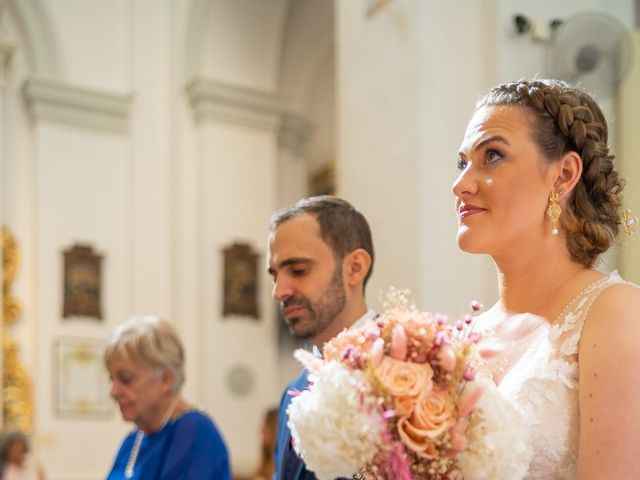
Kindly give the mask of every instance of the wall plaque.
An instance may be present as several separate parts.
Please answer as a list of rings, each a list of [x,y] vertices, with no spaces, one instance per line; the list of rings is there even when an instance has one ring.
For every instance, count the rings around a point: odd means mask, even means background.
[[[64,289],[63,318],[80,316],[98,319],[102,319],[101,302],[101,267],[102,257],[93,251],[91,246],[75,245],[64,251]]]
[[[253,251],[248,244],[235,243],[223,250],[224,258],[224,273],[223,316],[240,315],[259,318],[257,300],[258,286],[257,288],[258,259],[259,255]]]

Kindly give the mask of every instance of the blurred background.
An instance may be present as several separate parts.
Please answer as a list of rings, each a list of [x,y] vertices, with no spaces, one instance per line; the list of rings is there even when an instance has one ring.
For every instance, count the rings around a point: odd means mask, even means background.
[[[455,241],[456,223],[451,185],[456,175],[457,149],[478,96],[495,83],[532,76],[564,78],[591,90],[604,108],[611,125],[611,145],[627,181],[626,205],[640,212],[640,0],[113,0],[0,0],[0,221],[3,226],[3,423],[6,428],[17,426],[31,433],[33,451],[52,480],[95,480],[105,478],[122,437],[130,429],[108,399],[108,383],[102,363],[102,345],[115,326],[132,314],[155,313],[175,323],[187,347],[186,396],[212,414],[227,440],[236,476],[250,476],[260,457],[260,430],[265,410],[278,403],[283,386],[300,371],[290,354],[295,345],[278,317],[265,268],[267,225],[271,212],[311,193],[336,193],[359,207],[371,222],[378,257],[367,295],[373,307],[381,308],[380,294],[389,286],[410,288],[419,307],[459,316],[473,298],[490,305],[496,297],[493,267],[488,259],[459,253]],[[640,283],[640,239],[623,237],[598,266],[606,271],[617,269],[630,280]]]

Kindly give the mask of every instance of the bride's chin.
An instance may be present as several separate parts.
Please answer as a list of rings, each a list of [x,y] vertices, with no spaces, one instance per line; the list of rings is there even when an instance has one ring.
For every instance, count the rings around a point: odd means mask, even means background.
[[[458,246],[461,250],[467,253],[480,254],[486,253],[486,249],[482,248],[477,241],[474,241],[470,232],[467,231],[463,232],[459,232],[457,236],[457,240]]]

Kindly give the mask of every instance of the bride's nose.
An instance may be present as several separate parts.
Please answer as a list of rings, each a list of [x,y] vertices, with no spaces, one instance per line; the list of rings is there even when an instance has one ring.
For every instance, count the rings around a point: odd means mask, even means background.
[[[475,194],[478,188],[478,182],[477,175],[472,167],[471,161],[460,172],[452,186],[452,190],[455,196],[461,198]]]

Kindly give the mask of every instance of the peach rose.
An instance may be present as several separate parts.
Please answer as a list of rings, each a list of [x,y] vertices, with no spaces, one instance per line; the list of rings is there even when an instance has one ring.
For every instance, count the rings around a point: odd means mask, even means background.
[[[421,396],[415,406],[411,415],[400,418],[397,425],[399,435],[402,441],[418,455],[427,458],[434,458],[436,454],[434,440],[450,429],[456,424],[455,413],[455,406],[446,391],[438,389],[433,391],[427,396]]]
[[[419,395],[426,395],[432,390],[432,382],[433,370],[429,364],[420,364],[407,362],[396,360],[388,356],[384,356],[381,362],[375,369],[376,375],[382,384],[393,397],[403,397],[407,396],[416,397]]]
[[[400,397],[393,397],[394,408],[395,412],[398,417],[407,416],[411,414],[416,403],[417,397],[413,396],[404,396]]]

